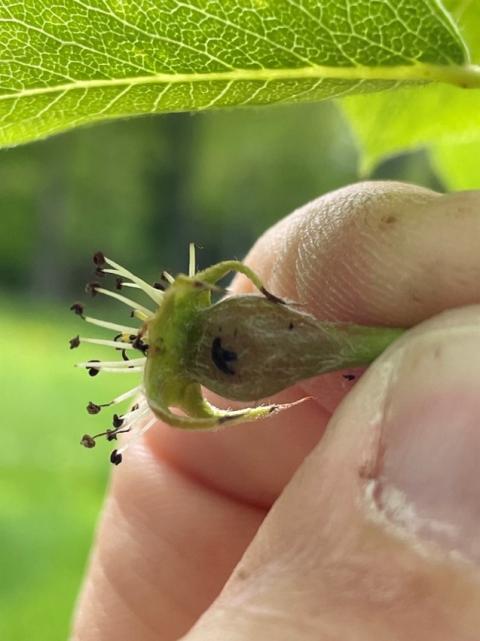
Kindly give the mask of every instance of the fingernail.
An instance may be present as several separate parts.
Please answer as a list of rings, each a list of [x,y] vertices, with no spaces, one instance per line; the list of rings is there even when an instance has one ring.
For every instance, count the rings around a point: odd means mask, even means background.
[[[390,521],[418,537],[435,543],[445,550],[480,563],[480,334],[477,330],[457,331],[447,328],[422,335],[411,341],[403,351],[387,393],[383,419],[379,474],[375,492],[377,506]]]

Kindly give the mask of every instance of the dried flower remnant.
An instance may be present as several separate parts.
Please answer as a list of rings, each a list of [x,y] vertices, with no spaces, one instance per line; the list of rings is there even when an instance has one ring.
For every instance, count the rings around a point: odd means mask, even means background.
[[[189,275],[181,274],[174,277],[164,271],[159,282],[149,284],[99,252],[94,255],[97,276],[114,275],[114,292],[96,281],[88,284],[85,290],[93,296],[102,295],[115,299],[130,308],[133,321],[128,325],[113,323],[86,315],[84,305],[75,302],[70,308],[85,321],[115,334],[110,339],[75,336],[69,342],[71,350],[85,343],[112,348],[121,357],[114,360],[90,360],[77,364],[93,376],[104,373],[137,375],[137,384],[107,403],[88,402],[86,410],[96,416],[103,408],[114,407],[136,397],[136,403],[126,412],[113,414],[112,427],[94,436],[83,435],[81,444],[92,449],[100,436],[112,442],[120,434],[133,432],[132,439],[111,452],[111,462],[117,465],[128,445],[142,435],[159,419],[174,427],[186,429],[207,429],[260,419],[297,404],[260,404],[238,410],[216,408],[203,397],[201,385],[231,400],[258,401],[302,380],[325,372],[367,365],[404,331],[396,328],[369,327],[343,323],[323,322],[297,309],[266,290],[256,273],[239,261],[224,261],[198,272],[195,268],[195,247],[190,244]],[[258,288],[260,295],[233,295],[212,303],[212,294],[226,292],[216,284],[230,272],[241,272]],[[150,304],[144,305],[122,294],[128,288],[139,290],[150,299]],[[180,409],[185,415],[176,414],[171,408]]]

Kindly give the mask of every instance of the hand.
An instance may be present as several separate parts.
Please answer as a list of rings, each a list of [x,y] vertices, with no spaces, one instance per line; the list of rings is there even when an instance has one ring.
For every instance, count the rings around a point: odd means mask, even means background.
[[[323,376],[288,390],[277,398],[290,401],[310,394],[314,399],[268,420],[212,433],[185,433],[160,424],[151,430],[143,443],[131,449],[114,474],[74,624],[74,641],[170,641],[185,636],[184,641],[476,641],[480,638],[480,307],[460,307],[480,301],[480,191],[441,195],[406,184],[361,183],[322,197],[278,223],[258,241],[246,260],[274,294],[298,301],[319,318],[410,327],[449,308],[460,308],[435,317],[409,332],[373,364],[358,383],[346,380],[340,373]],[[233,284],[237,292],[250,289],[241,276]]]

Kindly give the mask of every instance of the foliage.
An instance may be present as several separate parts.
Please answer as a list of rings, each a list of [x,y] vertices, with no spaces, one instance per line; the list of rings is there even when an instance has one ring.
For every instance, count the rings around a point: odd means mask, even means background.
[[[3,83],[0,98],[0,144],[9,145],[32,140],[82,124],[131,115],[170,111],[201,110],[222,107],[319,100],[352,93],[369,92],[413,82],[440,81],[463,86],[480,86],[479,73],[467,65],[467,51],[457,28],[437,0],[378,0],[374,2],[299,0],[211,0],[165,1],[69,0],[53,4],[48,0],[4,0],[1,6],[0,37],[0,75]]]
[[[367,172],[385,156],[426,146],[431,152],[435,166],[449,187],[458,189],[478,187],[478,169],[473,159],[480,154],[480,130],[478,126],[478,114],[480,110],[480,90],[467,91],[444,84],[415,88],[407,87],[395,92],[386,92],[365,98],[360,96],[344,99],[343,105],[359,141],[363,157],[362,164],[363,171]],[[466,40],[474,63],[480,63],[480,4],[474,0],[448,0],[447,6],[459,22],[461,32]]]

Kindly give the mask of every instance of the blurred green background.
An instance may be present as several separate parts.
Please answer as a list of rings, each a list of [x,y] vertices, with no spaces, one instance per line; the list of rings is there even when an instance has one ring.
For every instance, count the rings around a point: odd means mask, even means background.
[[[99,249],[133,270],[155,280],[163,268],[174,272],[187,269],[187,243],[192,240],[201,248],[197,256],[200,267],[225,258],[242,257],[259,233],[295,208],[328,191],[358,180],[358,153],[351,134],[339,110],[331,103],[195,115],[174,115],[126,121],[78,131],[29,146],[0,151],[0,336],[2,408],[2,436],[0,455],[0,639],[7,641],[64,641],[110,469],[107,445],[88,452],[78,445],[81,434],[105,428],[103,415],[89,417],[84,410],[87,400],[103,401],[124,388],[122,381],[90,378],[72,367],[80,352],[69,352],[67,339],[81,331],[81,320],[67,312],[72,301],[84,298],[83,285],[91,276],[91,254]],[[406,180],[442,190],[425,153],[417,152],[387,160],[370,177]],[[83,348],[81,359],[96,356],[100,351]]]

